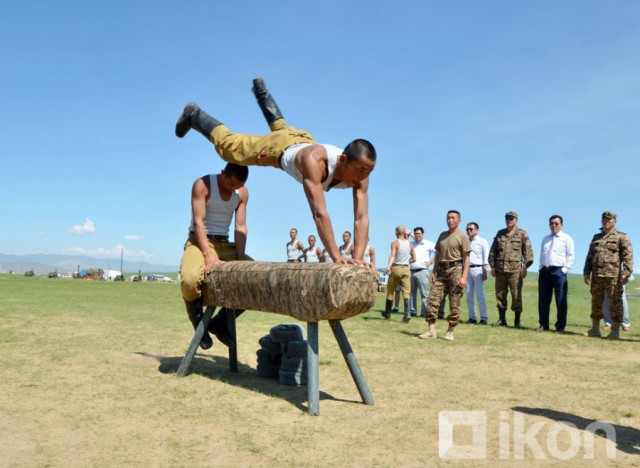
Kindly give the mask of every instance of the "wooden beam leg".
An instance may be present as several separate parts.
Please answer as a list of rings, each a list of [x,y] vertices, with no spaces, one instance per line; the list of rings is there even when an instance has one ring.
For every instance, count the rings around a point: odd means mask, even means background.
[[[374,400],[368,387],[349,342],[340,321],[336,320],[329,320],[329,322],[349,369],[362,399],[365,404],[370,405],[374,405]]]
[[[229,347],[228,351],[229,359],[229,368],[231,372],[238,373],[237,345],[236,326],[236,313],[235,309],[226,309],[227,327],[230,335],[232,339],[236,346]]]
[[[308,414],[317,416],[319,413],[319,374],[318,351],[318,322],[307,322],[307,340],[308,344],[307,361],[307,375],[308,397]]]
[[[206,329],[207,329],[214,313],[215,307],[208,306],[205,311],[192,339],[184,357],[183,358],[177,372],[177,377],[182,377],[186,375]]]

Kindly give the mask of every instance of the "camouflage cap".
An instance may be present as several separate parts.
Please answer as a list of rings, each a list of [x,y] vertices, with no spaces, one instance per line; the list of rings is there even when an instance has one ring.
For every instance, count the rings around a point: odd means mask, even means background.
[[[508,216],[512,216],[516,218],[518,218],[518,216],[516,212],[512,211],[508,211],[505,215],[505,217]]]
[[[602,213],[602,217],[604,218],[617,219],[617,214],[613,212],[609,211],[605,211]]]

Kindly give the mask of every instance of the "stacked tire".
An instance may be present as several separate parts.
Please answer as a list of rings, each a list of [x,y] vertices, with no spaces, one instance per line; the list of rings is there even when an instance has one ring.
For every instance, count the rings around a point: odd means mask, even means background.
[[[258,361],[257,371],[260,376],[272,378],[278,378],[280,383],[284,385],[307,385],[307,343],[304,339],[304,330],[299,324],[281,324],[273,327],[268,335],[263,336],[259,341],[261,349],[257,351]]]

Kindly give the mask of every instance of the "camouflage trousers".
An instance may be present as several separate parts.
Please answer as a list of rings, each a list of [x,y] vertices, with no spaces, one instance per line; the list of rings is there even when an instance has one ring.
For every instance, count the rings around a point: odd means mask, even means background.
[[[435,273],[436,278],[434,283],[431,287],[428,299],[426,319],[427,323],[436,323],[438,316],[438,310],[443,299],[449,296],[449,314],[447,318],[448,323],[453,327],[457,325],[460,313],[460,305],[462,297],[464,293],[464,288],[458,287],[458,283],[462,275],[463,267],[459,265],[457,266],[445,269],[440,268]]]
[[[623,319],[623,306],[622,297],[624,293],[623,286],[619,279],[614,277],[592,277],[591,281],[590,290],[592,296],[591,319],[603,319],[603,304],[605,293],[607,293],[610,299],[610,315],[613,323],[621,323]]]
[[[244,166],[269,166],[281,168],[279,159],[286,148],[294,144],[309,143],[315,143],[313,137],[305,131],[287,125],[284,119],[278,119],[271,124],[271,133],[261,136],[233,133],[224,125],[215,126],[208,139],[214,144],[217,152],[224,161]]]
[[[513,272],[496,272],[495,283],[495,291],[498,310],[506,311],[508,307],[508,302],[507,297],[509,290],[511,293],[512,303],[511,310],[515,312],[522,312],[522,292],[523,282],[520,276],[520,270]]]

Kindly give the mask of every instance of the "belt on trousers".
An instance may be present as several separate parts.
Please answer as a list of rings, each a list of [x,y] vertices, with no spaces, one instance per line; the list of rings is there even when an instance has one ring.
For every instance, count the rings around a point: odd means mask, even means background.
[[[563,268],[560,266],[544,266],[540,269],[552,271]]]
[[[439,268],[442,269],[448,269],[453,267],[458,266],[463,264],[463,261],[461,260],[457,261],[449,262],[442,262],[439,264]]]
[[[482,266],[484,265],[476,265],[472,264],[471,266],[470,264],[470,268],[484,267]]]
[[[392,266],[400,266],[407,267],[410,265],[406,264],[393,263]]]
[[[207,235],[207,238],[212,241],[217,242],[224,243],[228,243],[229,241],[229,236],[221,235]],[[189,235],[195,235],[195,234],[192,230]]]
[[[425,271],[423,270],[428,270],[428,268],[415,268],[417,269],[413,269],[409,270],[413,273],[416,272]]]

